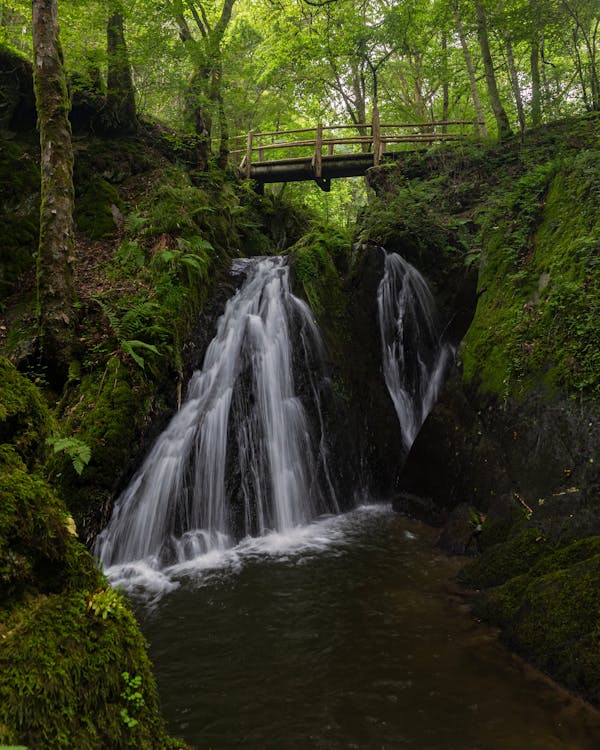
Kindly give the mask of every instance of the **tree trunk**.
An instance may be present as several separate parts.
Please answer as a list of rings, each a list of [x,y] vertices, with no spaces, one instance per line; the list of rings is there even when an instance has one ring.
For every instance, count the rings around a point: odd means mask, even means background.
[[[208,105],[209,98],[206,92],[206,88],[210,74],[210,68],[202,65],[195,70],[190,78],[187,91],[185,108],[186,118],[191,125],[197,138],[198,160],[198,167],[200,171],[205,171],[208,167],[211,144],[212,118]]]
[[[464,56],[469,79],[472,98],[478,122],[477,131],[486,138],[488,133],[477,86],[474,64],[468,46],[464,29],[457,2],[453,3],[453,10],[456,26]]]
[[[539,62],[540,62],[540,36],[539,29],[540,21],[537,0],[531,0],[530,5],[530,9],[533,27],[532,31],[530,57],[531,83],[532,88],[531,101],[531,115],[532,125],[535,127],[541,124],[541,86]]]
[[[441,39],[442,59],[442,89],[443,93],[442,114],[442,121],[446,123],[449,118],[449,85],[448,64],[447,35],[446,31],[443,31]],[[442,132],[444,135],[447,131],[447,124],[442,125]]]
[[[514,51],[511,38],[508,30],[504,35],[504,39],[506,50],[506,54],[510,79],[518,117],[520,131],[523,133],[526,128],[526,124],[522,96],[517,69],[515,62]],[[504,5],[503,0],[501,0],[499,7],[500,12],[504,14]],[[503,26],[508,29],[508,24],[503,20]]]
[[[225,169],[228,163],[229,157],[229,131],[221,85],[222,73],[222,67],[220,62],[213,75],[211,97],[216,102],[217,110],[217,114],[220,134],[219,143],[219,148],[217,160],[217,164],[221,169]]]
[[[125,40],[123,14],[119,3],[112,3],[107,22],[107,56],[108,62],[107,81],[106,116],[107,129],[117,132],[132,132],[136,130],[137,124],[134,89],[129,59]]]
[[[489,99],[496,120],[498,132],[498,137],[502,139],[512,135],[510,125],[499,95],[493,64],[489,43],[489,37],[487,27],[487,21],[482,0],[476,0],[475,5],[477,26],[477,30],[482,56]]]
[[[43,363],[47,365],[50,382],[59,382],[66,373],[71,343],[73,300],[73,265],[75,250],[73,219],[74,196],[73,183],[73,156],[69,118],[69,101],[58,33],[57,0],[32,0],[32,25],[34,56],[34,80],[41,148],[41,192],[40,241],[38,255],[38,300],[40,349]]]

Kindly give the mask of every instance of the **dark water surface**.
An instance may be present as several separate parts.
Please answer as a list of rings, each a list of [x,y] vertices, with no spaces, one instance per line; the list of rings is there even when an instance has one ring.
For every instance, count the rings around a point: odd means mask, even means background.
[[[435,531],[397,516],[385,507],[368,507],[340,517],[328,519],[288,535],[277,535],[246,543],[219,558],[206,559],[178,574],[179,588],[164,595],[151,609],[140,604],[138,610],[151,650],[163,705],[172,732],[204,750],[239,748],[262,750],[361,749],[384,750],[598,750],[600,746],[600,716],[512,657],[489,630],[472,620],[452,579],[460,563],[446,558],[433,548]]]

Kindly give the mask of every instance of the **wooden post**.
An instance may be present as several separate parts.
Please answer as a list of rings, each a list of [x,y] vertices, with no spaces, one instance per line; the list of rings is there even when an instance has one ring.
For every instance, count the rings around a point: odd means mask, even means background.
[[[258,150],[258,161],[262,163],[264,160],[264,151],[263,149],[259,147]]]
[[[380,118],[377,104],[375,104],[373,108],[372,123],[373,153],[373,158],[374,166],[378,166],[380,162],[381,154],[380,125]]]
[[[322,155],[323,127],[322,123],[318,123],[316,130],[316,138],[314,160],[315,179],[320,180],[322,176]]]
[[[249,179],[251,175],[251,163],[253,140],[253,135],[252,131],[249,131],[247,140],[246,167],[246,177]]]
[[[334,154],[334,145],[335,144],[331,143],[329,144],[328,145],[328,156],[333,156]]]

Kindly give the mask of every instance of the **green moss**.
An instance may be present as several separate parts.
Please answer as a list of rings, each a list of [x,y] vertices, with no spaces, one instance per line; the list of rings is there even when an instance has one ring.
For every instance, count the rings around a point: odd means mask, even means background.
[[[91,448],[91,459],[80,477],[74,470],[69,458],[60,454],[50,456],[47,463],[47,470],[69,503],[69,508],[79,522],[90,513],[96,513],[112,495],[115,485],[128,462],[132,446],[138,438],[152,402],[150,384],[136,366],[126,367],[118,357],[112,357],[107,363],[104,371],[84,376],[74,392],[77,400],[66,417],[61,420],[61,429],[63,434],[76,436]]]
[[[582,539],[574,543],[562,548],[551,554],[543,556],[532,568],[529,574],[532,577],[540,576],[566,568],[600,554],[600,537],[595,536]]]
[[[530,170],[488,212],[483,237],[483,254],[479,285],[482,293],[474,321],[466,337],[463,359],[465,380],[479,383],[482,390],[504,396],[511,395],[523,397],[532,389],[544,385],[548,391],[600,393],[600,332],[597,322],[600,312],[600,266],[597,259],[600,246],[600,219],[596,210],[600,194],[600,151],[587,150],[568,161],[553,161]]]
[[[396,250],[421,268],[429,266],[432,255],[447,254],[455,254],[462,244],[444,214],[445,203],[441,204],[438,200],[432,201],[432,195],[443,195],[448,179],[446,175],[436,175],[426,179],[398,180],[395,184],[392,192],[384,195],[376,202],[368,207],[368,213],[364,216],[362,229],[358,239],[362,242],[370,241],[385,247],[389,250]]]
[[[0,590],[0,603],[5,606],[27,593],[46,593],[59,591],[74,584],[91,583],[97,581],[98,575],[89,556],[70,533],[68,527],[69,519],[63,504],[41,476],[29,473],[12,446],[3,445],[0,449],[0,579],[2,583]]]
[[[533,573],[516,578],[486,595],[477,608],[477,614],[504,626],[504,636],[510,645],[540,667],[596,704],[600,704],[600,600],[598,594],[598,581],[600,577],[600,554],[596,554],[566,567],[562,567],[583,553],[581,548],[561,551],[560,557],[554,556],[552,564],[562,566],[539,576]],[[591,551],[591,545],[585,552]]]
[[[489,547],[481,557],[468,563],[460,572],[460,580],[469,585],[484,588],[497,585],[528,571],[538,559],[553,549],[542,533],[536,529],[524,529],[506,541]]]
[[[20,374],[12,364],[4,358],[0,356],[0,443],[12,443],[20,455],[27,461],[31,462],[50,431],[52,422],[48,409],[36,387],[28,380]]]
[[[158,709],[157,695],[144,642],[132,614],[121,596],[112,590],[107,597],[101,588],[91,595],[83,592],[37,597],[0,618],[0,742],[22,742],[32,747],[75,748],[86,750],[109,748],[161,748],[172,746],[166,737]],[[134,707],[127,697],[124,672],[141,677],[141,698]],[[123,709],[137,722],[131,727],[124,718]]]
[[[23,743],[33,748],[153,748],[180,747],[166,736],[143,638],[123,597],[109,588],[90,555],[76,537],[73,523],[64,505],[43,476],[28,469],[19,453],[31,445],[22,437],[35,428],[44,435],[48,414],[35,388],[6,361],[0,360],[3,376],[0,380],[6,397],[2,400],[3,417],[12,416],[12,429],[3,435],[3,440],[13,439],[15,444],[0,444],[0,743]],[[141,699],[133,701],[122,672],[141,678]]]
[[[3,140],[0,149],[0,236],[2,240],[0,244],[0,301],[13,291],[15,284],[20,276],[34,267],[34,254],[37,248],[39,236],[39,206],[40,174],[36,156],[32,154],[30,145]]]
[[[115,187],[105,180],[96,176],[84,185],[76,190],[74,219],[78,229],[92,239],[100,239],[114,235],[117,227],[113,213],[115,207],[122,213],[124,205]]]
[[[303,237],[291,250],[291,261],[293,270],[301,284],[313,312],[318,320],[330,349],[334,356],[339,353],[341,344],[347,337],[347,321],[346,296],[344,292],[341,272],[347,269],[349,240],[344,234],[324,228],[316,228]]]

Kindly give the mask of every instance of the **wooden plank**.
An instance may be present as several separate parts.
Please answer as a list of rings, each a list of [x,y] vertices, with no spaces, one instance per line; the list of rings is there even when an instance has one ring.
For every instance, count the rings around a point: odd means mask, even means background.
[[[473,126],[474,122],[471,120],[448,120],[446,121],[434,121],[414,123],[397,123],[393,124],[387,123],[381,123],[380,128],[416,128],[446,125],[469,125]]]
[[[258,133],[254,133],[256,138],[265,137],[281,136],[281,135],[313,132],[317,129],[314,127],[308,127],[310,128],[294,129],[282,131],[270,131]]]
[[[317,181],[321,180],[322,174],[322,158],[323,136],[323,126],[321,122],[317,126],[314,159],[314,165],[315,177]]]
[[[251,164],[252,153],[253,147],[253,136],[252,131],[249,131],[247,137],[246,167],[246,175],[248,179],[250,178]]]

